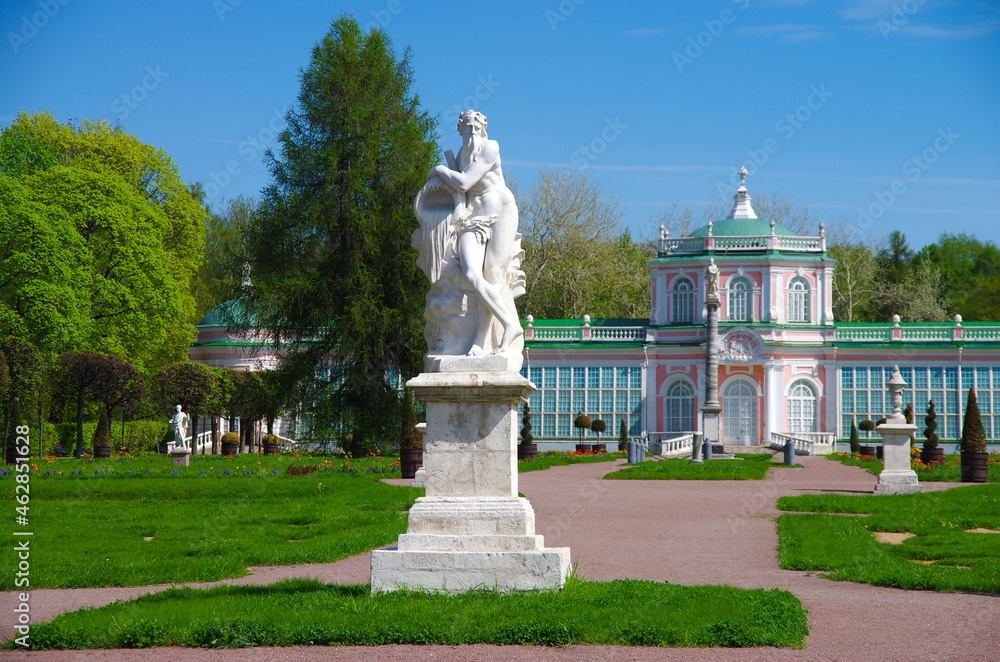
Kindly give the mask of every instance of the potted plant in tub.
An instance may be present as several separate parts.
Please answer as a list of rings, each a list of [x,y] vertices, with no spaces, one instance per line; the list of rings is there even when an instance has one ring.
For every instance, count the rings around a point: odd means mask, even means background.
[[[860,449],[860,452],[865,455],[874,455],[875,453],[874,449],[867,443],[870,439],[870,433],[875,430],[875,423],[869,419],[865,419],[860,422],[857,427],[860,430],[866,432],[866,445]],[[854,442],[852,436],[852,453],[858,452],[854,450]]]
[[[221,440],[221,451],[223,456],[231,456],[238,453],[240,439],[237,433],[230,431],[222,435]]]
[[[273,455],[280,452],[280,442],[277,436],[269,433],[264,435],[261,439],[263,447],[263,455]]]
[[[591,430],[596,433],[598,443],[593,446],[594,453],[607,453],[607,445],[604,443],[600,443],[600,436],[606,429],[606,423],[601,419],[593,419],[591,426]]]
[[[927,409],[927,414],[924,419],[925,427],[923,434],[925,438],[921,452],[921,462],[925,464],[943,461],[943,449],[938,447],[939,438],[936,432],[937,427],[935,406],[933,400],[930,400]]]
[[[961,443],[961,482],[969,482],[982,483],[986,481],[988,454],[986,450],[986,438],[979,411],[976,393],[974,388],[970,388],[963,423]]]
[[[533,443],[533,436],[531,433],[532,428],[531,421],[530,405],[526,403],[522,417],[522,427],[520,431],[521,441],[517,448],[518,452],[518,460],[533,459],[537,456],[537,444]]]
[[[590,453],[593,449],[591,444],[584,444],[584,430],[591,428],[592,420],[587,416],[581,412],[579,412],[574,421],[574,426],[580,430],[580,442],[576,447],[576,452],[586,453]]]
[[[412,391],[404,388],[404,405],[403,420],[401,426],[400,449],[400,462],[401,478],[410,479],[414,478],[417,470],[422,464],[422,437],[416,430],[417,421],[413,401]]]

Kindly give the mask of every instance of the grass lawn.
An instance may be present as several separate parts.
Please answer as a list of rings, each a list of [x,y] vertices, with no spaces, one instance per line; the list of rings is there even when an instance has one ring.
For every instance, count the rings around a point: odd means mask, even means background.
[[[928,464],[924,464],[919,461],[919,449],[912,449],[911,455],[912,459],[911,465],[913,470],[918,474],[918,481],[939,482],[960,482],[960,455],[945,455],[943,461]],[[851,466],[858,466],[864,468],[873,475],[878,475],[883,470],[883,462],[874,457],[840,452],[827,455],[829,459]],[[1000,453],[992,453],[988,459],[987,483],[1000,483]]]
[[[792,594],[774,589],[745,590],[724,586],[683,586],[643,581],[588,582],[570,578],[564,591],[500,595],[490,592],[472,592],[457,596],[402,592],[370,596],[368,586],[325,585],[311,580],[291,580],[264,587],[219,587],[206,590],[174,589],[125,602],[63,614],[51,621],[32,626],[30,640],[33,648],[135,648],[168,645],[222,648],[305,645],[457,644],[466,643],[565,645],[573,643],[654,646],[802,647],[808,630],[805,610]]]
[[[555,451],[550,451],[539,454],[535,459],[518,461],[518,472],[522,473],[547,469],[552,466],[563,466],[573,464],[579,464],[607,462],[623,459],[627,456],[625,452],[616,452],[604,454],[580,454]]]
[[[784,569],[825,571],[825,577],[899,588],[1000,594],[1000,533],[975,533],[969,529],[1000,530],[1000,485],[976,485],[920,494],[891,496],[809,495],[779,498],[777,506],[781,510],[816,514],[782,514],[777,521],[779,560]],[[875,532],[913,533],[901,544],[889,544],[876,541]],[[866,518],[821,513],[869,514]]]
[[[330,562],[394,542],[406,527],[407,511],[422,489],[390,486],[366,477],[398,475],[398,464],[387,458],[349,459],[243,455],[232,458],[193,456],[190,467],[170,467],[170,458],[148,457],[101,460],[54,460],[35,463],[30,480],[29,524],[16,529],[31,531],[31,581],[34,588],[120,586],[211,580],[243,576],[251,566]],[[9,501],[9,517],[0,518],[0,535],[12,539],[15,502]],[[6,494],[14,493],[14,477],[8,468],[0,481]],[[15,589],[13,572],[0,577],[1,590]],[[308,475],[290,475],[288,467],[316,466]]]
[[[773,461],[772,455],[767,453],[736,455],[742,460],[713,460],[699,464],[691,464],[689,458],[684,458],[645,462],[637,465],[630,466],[606,475],[604,479],[633,480],[762,480],[771,467],[788,467],[783,463]]]

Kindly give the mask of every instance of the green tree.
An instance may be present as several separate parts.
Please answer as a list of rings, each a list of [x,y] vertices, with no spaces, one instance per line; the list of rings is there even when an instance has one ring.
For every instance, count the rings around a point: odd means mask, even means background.
[[[828,246],[828,255],[837,262],[833,277],[834,311],[834,319],[846,322],[856,322],[867,321],[866,316],[869,312],[869,305],[877,290],[875,254],[862,242],[847,241],[842,243],[834,243]]]
[[[261,402],[264,396],[264,387],[263,382],[258,372],[250,372],[234,371],[232,374],[234,390],[230,400],[230,409],[238,417],[242,440],[241,445],[241,452],[247,451],[255,444],[254,431],[256,422],[262,417]]]
[[[101,404],[98,422],[92,440],[92,446],[95,450],[100,447],[107,448],[111,446],[111,435],[107,405]]]
[[[532,428],[531,421],[530,405],[527,402],[524,407],[524,410],[522,418],[522,427],[520,431],[521,441],[522,444],[529,444],[533,443],[533,436],[531,433]]]
[[[256,201],[241,194],[237,198],[225,201],[218,212],[213,211],[207,218],[204,252],[204,259],[193,282],[193,292],[196,300],[194,320],[199,320],[216,305],[240,297],[246,271],[247,254],[246,239],[252,217],[256,210]]]
[[[596,419],[592,421],[591,430],[597,434],[597,440],[600,444],[600,436],[606,429],[606,422],[601,419]]]
[[[583,444],[584,438],[584,430],[591,428],[592,420],[584,414],[580,413],[574,418],[574,425],[580,432],[580,443]]]
[[[39,399],[44,391],[42,381],[44,370],[44,362],[42,356],[34,345],[16,336],[8,336],[0,340],[0,352],[5,358],[8,378],[3,396],[0,400],[4,415],[4,427],[2,433],[3,448],[12,447],[13,414],[12,409],[14,405],[28,403],[32,398]]]
[[[218,418],[223,417],[232,420],[230,403],[235,390],[235,385],[233,377],[234,371],[223,368],[211,368],[217,380],[217,388],[212,399],[203,408],[210,420],[212,443],[212,453],[216,455],[219,451]]]
[[[981,453],[986,452],[986,437],[980,414],[975,388],[970,388],[968,395],[961,436],[961,449],[963,453]]]
[[[437,157],[434,120],[422,110],[411,88],[413,77],[408,50],[397,60],[386,33],[376,28],[364,35],[353,17],[341,16],[313,50],[310,64],[302,73],[297,107],[286,115],[287,128],[279,137],[280,153],[266,155],[273,182],[264,190],[260,209],[251,222],[247,242],[252,284],[245,299],[259,326],[271,337],[283,356],[282,369],[300,381],[312,382],[307,406],[312,434],[331,439],[343,421],[352,429],[355,447],[370,447],[371,437],[397,437],[401,411],[394,378],[418,373],[424,351],[422,310],[428,283],[418,268],[410,238],[417,225],[411,204]]]
[[[924,419],[925,427],[923,434],[926,440],[923,444],[923,450],[932,450],[937,448],[939,444],[939,436],[935,433],[938,426],[936,419],[936,414],[934,402],[930,400],[927,407],[927,413]]]
[[[205,211],[179,177],[168,155],[103,122],[58,123],[48,113],[20,114],[0,135],[0,190],[5,194],[0,221],[12,234],[0,233],[0,255],[13,257],[12,272],[0,291],[0,333],[12,333],[36,343],[49,354],[85,348],[121,356],[148,375],[161,364],[184,357],[183,347],[193,332],[194,299],[191,294],[191,279],[201,261]],[[36,256],[30,251],[36,241],[41,249]],[[13,202],[5,204],[8,191]]]
[[[620,424],[618,446],[618,451],[623,451],[627,450],[628,439],[627,430],[625,419],[620,419]]]
[[[850,449],[852,454],[859,453],[860,451],[860,442],[857,428],[854,421],[852,419],[850,434]]]
[[[411,389],[404,389],[404,414],[401,425],[400,438],[400,449],[418,449],[422,447],[421,441],[421,437],[416,430],[417,421]]]

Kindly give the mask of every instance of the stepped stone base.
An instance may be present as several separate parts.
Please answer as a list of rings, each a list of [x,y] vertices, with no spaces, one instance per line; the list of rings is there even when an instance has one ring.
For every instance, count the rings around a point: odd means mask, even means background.
[[[874,489],[874,493],[882,495],[920,493],[923,488],[919,485],[916,473],[912,471],[907,471],[891,472],[884,471],[879,474],[877,483]]]

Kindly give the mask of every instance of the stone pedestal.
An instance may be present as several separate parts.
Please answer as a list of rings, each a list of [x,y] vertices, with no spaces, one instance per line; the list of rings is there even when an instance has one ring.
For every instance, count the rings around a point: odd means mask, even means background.
[[[884,466],[874,490],[874,494],[908,494],[921,492],[921,487],[918,482],[917,474],[911,469],[910,442],[911,435],[918,429],[915,425],[903,423],[887,423],[877,427],[877,432],[883,436],[883,458]]]
[[[456,593],[478,588],[502,591],[561,588],[569,570],[570,548],[544,548],[543,537],[535,534],[534,510],[526,499],[518,497],[516,459],[517,407],[535,387],[517,373],[440,372],[424,373],[407,383],[417,397],[427,403],[427,425],[424,437],[425,496],[417,499],[409,513],[407,532],[400,537],[396,547],[372,551],[371,587],[373,593],[405,588]]]
[[[191,451],[190,449],[182,447],[175,447],[170,450],[170,454],[172,459],[172,466],[189,466]]]

